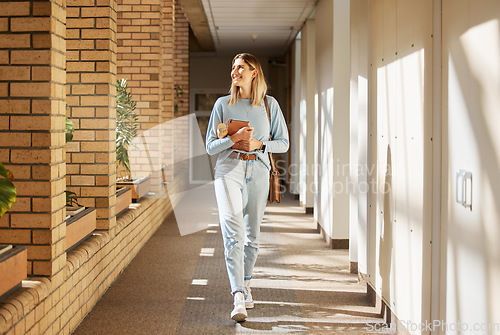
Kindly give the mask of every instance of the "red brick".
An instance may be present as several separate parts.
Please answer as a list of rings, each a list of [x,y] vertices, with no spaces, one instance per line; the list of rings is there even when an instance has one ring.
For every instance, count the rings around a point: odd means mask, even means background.
[[[67,50],[91,50],[95,48],[95,41],[93,40],[85,40],[80,39],[76,40],[68,40],[66,46],[67,44]]]
[[[52,180],[61,177],[58,172],[57,166],[47,165],[36,165],[38,166],[33,166],[33,172],[32,170],[33,179],[36,180]]]
[[[35,213],[37,214],[21,214],[11,213],[12,221],[12,228],[51,228],[52,224],[52,214]]]
[[[34,2],[33,5],[33,15],[36,16],[50,16],[52,13],[52,7],[50,2]]]
[[[112,79],[111,75],[107,73],[82,73],[81,76],[81,82],[84,83],[111,83],[111,79]]]
[[[114,150],[115,150],[115,144],[111,142],[97,142],[93,141],[95,142],[82,142],[81,145],[81,152],[110,152]]]
[[[11,31],[15,32],[18,31],[51,31],[51,19],[48,17],[35,17],[19,18],[13,17],[15,18],[11,18]]]
[[[0,218],[0,227],[5,228],[10,226],[10,214],[8,213],[3,213],[5,214],[1,217]]]
[[[6,165],[7,168],[13,173],[14,177],[18,180],[26,179],[30,179],[31,177],[31,166],[21,165]]]
[[[91,95],[95,93],[95,86],[93,85],[71,85],[71,94],[78,95],[83,95],[81,94],[87,95]]]
[[[69,39],[80,39],[80,29],[72,29],[68,28],[67,30],[66,28],[66,38]]]
[[[109,174],[114,172],[114,169],[115,165],[113,164],[102,164],[89,164],[91,165],[84,164],[86,165],[81,165],[81,174],[89,175],[104,174]]]
[[[15,212],[30,212],[31,210],[31,198],[27,198],[18,196],[16,199],[16,201],[13,205],[10,210],[10,212],[14,213]]]
[[[11,88],[10,92],[12,97],[53,97],[53,84],[46,82],[30,82],[28,83],[11,83]]]
[[[30,46],[30,35],[28,34],[0,34],[0,48],[9,48],[13,49],[18,48],[29,48]]]
[[[33,150],[35,149],[27,150],[20,150],[12,149],[11,152],[11,162],[14,164],[22,164],[51,163],[51,154],[49,150]]]
[[[33,230],[32,235],[33,243],[38,244],[49,244],[55,241],[56,239],[56,231],[57,230],[54,229],[50,230]]]
[[[109,29],[82,29],[81,34],[81,38],[84,39],[109,39],[113,38],[113,32]]]
[[[67,27],[70,28],[90,28],[94,27],[94,21],[96,21],[92,18],[68,18],[67,21]]]
[[[4,16],[28,16],[30,11],[30,2],[2,2],[1,7],[2,5],[2,11],[1,15]]]
[[[95,62],[83,62],[77,61],[79,62],[67,62],[67,71],[70,72],[94,72],[95,70]],[[73,81],[69,81],[68,79],[68,82],[75,82]]]
[[[71,184],[71,185],[76,186],[76,185],[81,186],[93,186],[96,184],[94,176],[90,176],[72,175],[74,176],[70,176]]]
[[[30,112],[30,100],[0,100],[0,110],[5,114],[29,114]]]
[[[0,31],[8,31],[9,27],[8,18],[0,18]]]
[[[49,260],[51,259],[59,253],[56,252],[56,248],[57,244],[54,244],[50,245],[33,245],[27,246],[28,255],[28,259],[33,260]]]
[[[8,83],[0,83],[0,96],[8,96]],[[2,129],[2,126],[0,126],[0,129]],[[3,129],[5,129],[4,127]]]
[[[33,146],[42,147],[52,147],[57,146],[55,147],[61,146],[65,144],[65,136],[62,129],[61,128],[59,132],[45,133],[32,133],[32,140]]]
[[[38,116],[35,115],[31,116],[11,116],[11,130],[48,130],[52,129],[53,117],[49,116]]]
[[[67,0],[67,5],[68,7],[93,6],[95,5],[95,0]]]
[[[29,133],[14,133],[10,132],[8,133],[0,133],[0,143],[9,143],[9,146],[14,147],[30,147],[31,145],[31,134]]]
[[[81,104],[84,106],[113,106],[114,104],[114,100],[112,97],[106,96],[82,96],[81,99]]]
[[[9,128],[10,122],[10,118],[11,117],[7,116],[0,115],[0,130],[8,130]],[[6,160],[1,160],[4,161]],[[0,90],[1,92],[1,88]]]
[[[91,163],[95,162],[95,153],[74,153],[72,156],[72,162],[75,163]]]
[[[31,242],[31,230],[21,229],[3,229],[1,230],[0,239],[0,243],[9,244],[13,243],[16,244],[30,244]]]
[[[36,64],[50,64],[51,58],[51,50],[25,50],[19,51],[14,49],[11,53],[11,60],[12,64],[25,64],[29,65]]]
[[[33,34],[32,37],[33,43],[33,47],[36,49],[42,49],[51,48],[56,38],[54,35],[50,34]]]
[[[106,61],[111,59],[111,54],[110,52],[96,51],[81,51],[81,60],[85,61],[92,60],[102,60]]]
[[[112,11],[110,7],[82,7],[81,10],[81,16],[86,18],[91,17],[110,17],[111,15],[111,11]]]
[[[94,130],[101,129],[112,129],[111,126],[111,120],[101,119],[82,119],[81,122],[81,129],[96,129]]]

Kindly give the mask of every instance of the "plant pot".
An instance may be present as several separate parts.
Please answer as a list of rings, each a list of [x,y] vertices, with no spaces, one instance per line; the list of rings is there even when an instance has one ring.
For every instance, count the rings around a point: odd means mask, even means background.
[[[116,204],[115,206],[116,210],[116,214],[117,216],[127,209],[130,204],[131,204],[132,200],[132,189],[129,187],[122,187],[118,189],[117,188],[116,197]]]
[[[27,249],[23,246],[0,245],[0,301],[17,288],[21,287],[22,281],[27,278]]]
[[[66,231],[65,248],[67,252],[74,248],[84,240],[89,237],[96,228],[96,212],[95,208],[87,208],[82,211],[66,220]]]
[[[74,216],[79,213],[86,209],[85,208],[84,206],[66,206],[66,218],[71,217],[69,216]]]
[[[117,186],[123,186],[130,187],[132,190],[132,199],[136,201],[149,193],[151,186],[150,177],[148,176],[146,177],[142,177],[138,179],[131,181],[119,181],[117,182]]]

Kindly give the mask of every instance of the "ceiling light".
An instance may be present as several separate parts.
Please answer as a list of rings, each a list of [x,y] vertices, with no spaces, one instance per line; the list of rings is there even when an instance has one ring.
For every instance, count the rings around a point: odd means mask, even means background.
[[[243,26],[239,25],[241,26],[216,26],[216,29],[220,31],[225,30],[241,30],[260,31],[274,31],[278,30],[285,31],[289,31],[294,30],[294,26]]]

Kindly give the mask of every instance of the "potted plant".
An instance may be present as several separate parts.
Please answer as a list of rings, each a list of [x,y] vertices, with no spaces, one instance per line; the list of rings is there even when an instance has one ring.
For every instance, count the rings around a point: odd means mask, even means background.
[[[70,191],[65,191],[66,195],[66,237],[65,241],[66,245],[65,251],[69,251],[91,235],[96,228],[96,209],[91,207],[87,208],[78,204],[78,199],[75,193]]]
[[[66,197],[66,210],[67,218],[70,216],[75,215],[79,213],[85,209],[85,207],[79,204],[78,201],[77,197],[75,192],[67,191],[68,190],[65,191]]]
[[[184,100],[182,100],[184,95],[184,91],[180,85],[176,84],[174,86],[175,93],[174,106],[174,115],[177,114],[177,113],[179,109],[179,104],[185,103],[184,102]]]
[[[0,301],[11,292],[21,286],[22,282],[27,276],[27,249],[23,246],[4,244],[0,244],[0,273],[2,274],[0,277]],[[17,191],[12,182],[14,178],[11,172],[0,162],[0,218],[9,210],[16,201]]]
[[[136,200],[142,197],[148,193],[150,188],[149,176],[136,179],[132,179],[131,172],[129,154],[128,150],[130,146],[134,146],[133,139],[137,136],[138,122],[138,117],[135,111],[136,107],[136,103],[133,99],[132,95],[128,90],[128,85],[125,78],[121,80],[117,80],[116,85],[117,92],[116,101],[116,147],[117,171],[117,185],[130,187],[132,191],[132,199]]]

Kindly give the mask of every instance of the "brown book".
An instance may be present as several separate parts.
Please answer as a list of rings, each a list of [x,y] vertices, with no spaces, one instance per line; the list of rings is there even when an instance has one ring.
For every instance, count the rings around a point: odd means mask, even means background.
[[[243,121],[239,120],[229,119],[228,122],[228,135],[230,136],[237,132],[241,128],[249,126],[249,122],[247,121]]]
[[[241,128],[249,126],[249,122],[247,121],[243,121],[239,120],[229,119],[228,122],[228,136],[230,136],[237,132]],[[231,148],[234,149],[239,150],[243,150],[239,144],[235,143]]]

